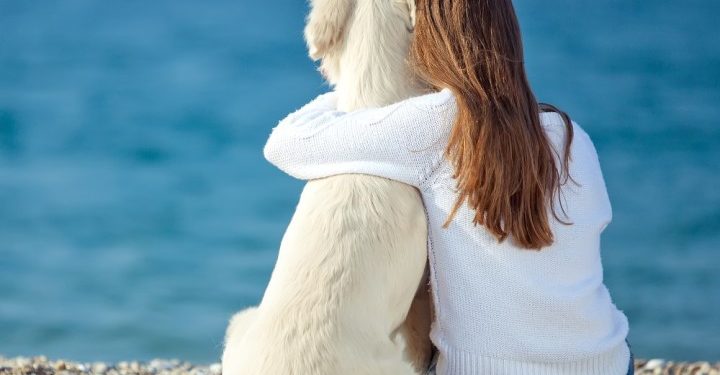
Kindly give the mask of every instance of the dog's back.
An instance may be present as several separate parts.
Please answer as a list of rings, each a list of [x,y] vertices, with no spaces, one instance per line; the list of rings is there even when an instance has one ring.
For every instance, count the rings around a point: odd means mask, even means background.
[[[238,314],[229,328],[223,363],[223,373],[233,375],[313,374],[374,375],[409,375],[418,373],[412,364],[420,368],[429,358],[429,301],[426,288],[420,288],[420,298],[414,299],[425,269],[427,228],[424,210],[418,193],[414,188],[391,180],[364,175],[341,175],[309,182],[304,189],[295,213],[283,238],[278,259],[269,285],[257,311],[246,315]],[[417,94],[417,84],[411,79],[405,60],[410,39],[411,10],[403,0],[315,0],[306,33],[311,52],[322,59],[323,72],[337,88],[343,110],[387,104]],[[415,299],[413,318],[408,325],[408,313]],[[415,347],[406,352],[406,340]]]
[[[424,212],[413,197],[413,188],[406,186],[399,187],[389,180],[356,175],[343,175],[308,185],[303,192],[294,217],[284,236],[276,266],[255,320],[247,329],[233,359],[243,369],[232,374],[383,374],[392,375],[415,374],[410,363],[402,361],[404,342],[394,339],[393,331],[402,324],[411,304],[425,264],[424,257],[426,227]]]

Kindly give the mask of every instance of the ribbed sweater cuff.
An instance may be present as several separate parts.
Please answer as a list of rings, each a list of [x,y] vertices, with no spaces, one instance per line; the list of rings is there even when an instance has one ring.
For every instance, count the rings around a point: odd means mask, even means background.
[[[475,355],[458,351],[454,351],[450,348],[445,348],[445,358],[440,357],[437,370],[437,375],[475,375],[482,374],[505,375],[627,375],[629,367],[630,351],[624,341],[620,345],[600,355],[586,359],[572,362],[555,362],[551,363],[533,362],[527,362]]]

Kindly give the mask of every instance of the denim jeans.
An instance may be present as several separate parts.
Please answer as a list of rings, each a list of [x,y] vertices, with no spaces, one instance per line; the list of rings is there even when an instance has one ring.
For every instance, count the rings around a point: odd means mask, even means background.
[[[432,360],[429,368],[427,372],[426,371],[426,375],[436,375],[436,368],[437,364],[438,356],[439,353],[436,352]],[[627,375],[633,375],[635,374],[634,369],[634,358],[631,347],[627,339],[625,340],[627,345],[630,350],[630,355],[629,366]]]
[[[634,355],[633,355],[631,347],[627,339],[625,341],[630,351],[630,357],[629,366],[628,375],[634,375]]]

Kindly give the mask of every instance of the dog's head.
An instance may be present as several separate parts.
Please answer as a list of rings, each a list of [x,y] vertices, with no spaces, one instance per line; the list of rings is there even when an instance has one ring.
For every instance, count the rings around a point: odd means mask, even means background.
[[[397,74],[397,69],[405,69],[407,53],[415,21],[415,0],[311,0],[312,9],[308,17],[305,32],[305,37],[311,58],[321,61],[320,70],[331,84],[338,85],[350,75],[369,74],[376,76],[380,73]]]

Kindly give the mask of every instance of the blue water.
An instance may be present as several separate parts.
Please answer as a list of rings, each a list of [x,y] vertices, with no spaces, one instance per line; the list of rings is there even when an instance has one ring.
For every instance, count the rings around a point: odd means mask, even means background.
[[[107,0],[18,1],[0,0],[0,353],[7,355],[44,354],[82,360],[110,360],[176,357],[203,362],[217,361],[226,319],[237,309],[259,302],[274,263],[280,239],[303,185],[275,170],[262,159],[261,149],[271,127],[287,113],[326,89],[305,54],[301,33],[305,4],[296,0],[255,1],[243,0]],[[720,360],[720,36],[717,30],[720,2],[712,0],[660,1],[516,0],[524,30],[529,74],[539,98],[565,108],[596,141],[614,208],[614,222],[605,233],[603,255],[606,281],[617,305],[630,317],[632,345],[638,357]]]

